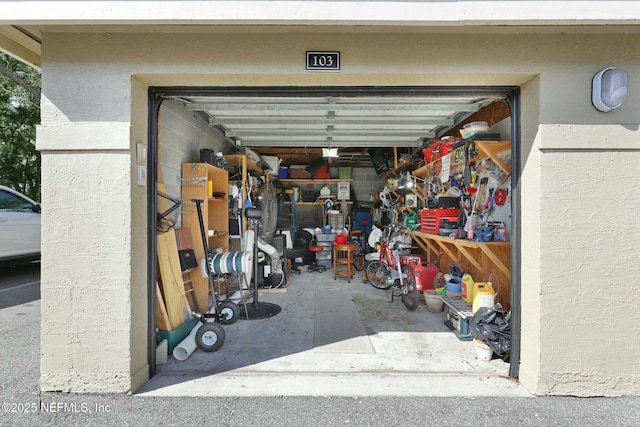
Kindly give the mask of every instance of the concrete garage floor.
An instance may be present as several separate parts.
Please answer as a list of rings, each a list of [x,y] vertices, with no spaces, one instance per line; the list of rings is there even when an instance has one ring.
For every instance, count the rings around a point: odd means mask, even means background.
[[[443,323],[446,313],[429,313],[423,304],[414,312],[407,311],[399,298],[389,303],[390,291],[377,290],[361,280],[359,271],[349,284],[345,278],[334,280],[332,270],[319,273],[306,271],[292,276],[286,288],[262,291],[258,300],[281,305],[282,311],[274,317],[257,320],[240,320],[230,325],[225,325],[226,341],[220,350],[210,353],[197,350],[185,361],[179,361],[170,356],[167,364],[158,365],[157,373],[137,394],[147,396],[530,396],[528,392],[514,380],[508,378],[509,365],[498,358],[489,362],[478,360],[472,341],[460,341]]]

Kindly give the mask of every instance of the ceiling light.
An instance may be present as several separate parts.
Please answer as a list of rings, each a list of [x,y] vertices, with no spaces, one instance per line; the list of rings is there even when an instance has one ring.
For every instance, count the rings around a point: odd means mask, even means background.
[[[323,156],[323,157],[328,158],[338,158],[338,148],[322,148]]]
[[[628,90],[628,74],[626,70],[613,67],[609,67],[597,73],[593,78],[592,85],[592,102],[595,108],[603,112],[608,112],[621,106],[627,96]]]

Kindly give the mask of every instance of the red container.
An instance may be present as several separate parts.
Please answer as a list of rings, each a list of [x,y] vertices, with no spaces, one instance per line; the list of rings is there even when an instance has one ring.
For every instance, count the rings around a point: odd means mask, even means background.
[[[346,235],[337,235],[335,239],[335,243],[338,244],[343,244],[347,243],[348,239],[348,236]]]
[[[422,150],[425,160],[426,163],[430,163],[432,159],[433,151],[433,149],[429,148],[425,148]]]
[[[443,156],[448,154],[452,152],[455,144],[459,138],[451,138],[444,140],[435,140],[430,143],[422,150],[426,163],[429,163],[438,159]]]
[[[427,289],[433,289],[433,283],[435,278],[440,271],[439,268],[432,263],[424,260],[421,264],[420,277],[420,281],[422,285],[422,289],[423,291]]]

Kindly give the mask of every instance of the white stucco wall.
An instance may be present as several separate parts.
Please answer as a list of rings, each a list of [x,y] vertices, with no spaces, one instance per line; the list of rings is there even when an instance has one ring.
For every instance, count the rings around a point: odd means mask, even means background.
[[[631,219],[640,206],[633,173],[640,158],[637,115],[640,92],[632,89],[625,106],[609,114],[598,113],[590,104],[590,84],[593,73],[610,64],[628,69],[631,83],[640,73],[640,62],[631,53],[640,40],[637,35],[559,35],[367,34],[313,33],[308,30],[302,33],[235,34],[45,34],[43,53],[43,116],[37,144],[43,152],[43,234],[46,248],[43,254],[43,319],[41,383],[44,389],[99,390],[124,391],[135,388],[130,379],[138,370],[145,341],[120,336],[140,329],[138,309],[147,309],[140,287],[140,256],[129,262],[132,248],[143,246],[141,233],[131,233],[132,223],[140,224],[146,212],[136,200],[139,192],[125,175],[132,170],[128,124],[136,138],[144,134],[140,111],[132,112],[132,75],[137,109],[146,108],[141,99],[144,85],[252,86],[377,85],[517,85],[523,87],[522,229],[522,349],[521,382],[535,394],[615,395],[640,393],[638,359],[628,356],[640,353],[640,343],[629,339],[629,332],[640,328],[638,301],[631,297],[630,284],[639,279],[634,262],[634,246],[639,229]],[[304,51],[311,49],[340,50],[343,56],[341,73],[304,73]],[[61,188],[68,183],[72,184],[73,205]],[[82,246],[84,263],[69,262]],[[613,352],[616,343],[625,346],[626,352]]]

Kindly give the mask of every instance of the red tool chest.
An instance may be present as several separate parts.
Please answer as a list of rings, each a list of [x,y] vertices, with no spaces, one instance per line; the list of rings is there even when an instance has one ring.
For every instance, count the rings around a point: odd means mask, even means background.
[[[442,218],[452,221],[457,221],[460,210],[459,208],[437,208],[435,209],[422,209],[420,213],[420,231],[429,234],[438,234],[440,230],[440,223]]]

